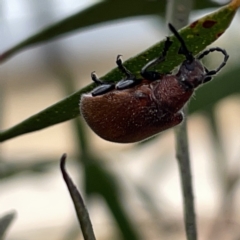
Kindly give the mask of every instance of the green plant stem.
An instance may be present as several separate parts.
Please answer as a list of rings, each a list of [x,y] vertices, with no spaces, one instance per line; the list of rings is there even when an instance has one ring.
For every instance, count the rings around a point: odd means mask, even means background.
[[[197,240],[197,231],[195,215],[194,202],[192,182],[191,169],[189,153],[188,144],[187,125],[186,116],[181,125],[177,127],[175,133],[176,151],[176,155],[178,163],[181,181],[181,185],[183,198],[184,212],[184,219],[186,235],[188,240]],[[170,22],[178,29],[182,27],[188,23],[189,15],[193,5],[192,0],[169,0],[167,7],[167,21]],[[187,106],[183,110],[185,116],[187,115]]]
[[[61,158],[60,162],[60,166],[62,173],[64,179],[74,204],[78,219],[83,234],[84,240],[96,240],[93,230],[90,218],[87,210],[84,203],[81,195],[72,181],[65,169],[66,154],[64,154]]]

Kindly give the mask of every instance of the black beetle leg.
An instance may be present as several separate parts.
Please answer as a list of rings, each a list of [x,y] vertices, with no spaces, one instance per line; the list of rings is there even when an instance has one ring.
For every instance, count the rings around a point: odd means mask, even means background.
[[[171,31],[181,44],[181,46],[178,52],[179,54],[183,54],[186,58],[186,60],[190,63],[192,63],[194,60],[194,56],[192,54],[188,49],[185,43],[185,42],[178,32],[175,28],[171,23],[168,24],[170,31],[171,29]]]
[[[135,78],[135,77],[123,64],[121,56],[123,55],[118,55],[116,61],[116,63],[119,69],[122,73],[126,75],[126,79],[128,79]]]
[[[96,75],[95,71],[91,73],[91,78],[96,84],[100,85],[104,84],[102,80],[98,78],[97,73]]]
[[[148,69],[155,66],[164,61],[167,53],[172,43],[172,42],[169,37],[167,37],[162,53],[159,57],[147,63],[141,70],[141,74],[144,79],[155,81],[154,80],[160,79],[161,75],[160,73],[153,71],[149,71]]]
[[[121,55],[118,55],[117,58],[116,63],[120,71],[126,75],[126,78],[120,81],[116,84],[116,89],[121,90],[129,88],[134,86],[138,84],[139,82],[136,78],[123,64],[121,57]]]
[[[95,72],[92,72],[91,75],[92,80],[97,84],[100,86],[98,86],[91,92],[92,96],[96,96],[101,95],[115,88],[115,85],[110,83],[105,83],[100,79],[98,77]]]

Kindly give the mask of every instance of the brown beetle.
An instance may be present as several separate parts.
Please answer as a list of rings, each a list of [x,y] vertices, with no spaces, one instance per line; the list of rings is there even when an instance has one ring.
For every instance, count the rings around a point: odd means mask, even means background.
[[[82,96],[80,104],[80,108],[82,115],[87,123],[95,133],[104,139],[109,141],[121,143],[128,143],[140,141],[150,137],[162,131],[177,125],[183,120],[183,113],[180,111],[192,95],[195,88],[211,80],[213,76],[225,65],[229,57],[225,50],[217,47],[207,50],[202,53],[196,58],[188,50],[183,40],[175,28],[169,23],[169,28],[177,38],[181,44],[179,53],[185,55],[186,60],[184,60],[176,74],[163,74],[153,71],[147,70],[164,61],[168,50],[172,43],[168,37],[167,37],[162,54],[157,58],[146,64],[141,70],[142,79],[138,79],[128,70],[123,65],[119,54],[116,62],[119,68],[127,77],[116,84],[103,83],[94,72],[91,76],[93,81],[100,85],[91,92]],[[219,51],[224,55],[224,59],[217,69],[210,71],[199,61],[206,55],[214,51]]]

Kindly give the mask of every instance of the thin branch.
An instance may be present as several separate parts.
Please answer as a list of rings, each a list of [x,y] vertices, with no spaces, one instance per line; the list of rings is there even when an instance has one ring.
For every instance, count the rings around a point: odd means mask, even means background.
[[[65,163],[67,155],[63,154],[60,161],[60,166],[62,173],[64,179],[69,191],[74,204],[78,219],[83,234],[84,240],[96,240],[93,230],[90,218],[81,195],[72,181],[65,169]]]
[[[184,207],[184,213],[185,229],[187,237],[188,240],[197,240],[197,229],[195,215],[195,213],[193,191],[192,183],[191,168],[188,145],[187,128],[187,126],[185,119],[184,122],[177,128],[175,132],[176,150],[176,157],[177,157],[180,174],[181,181],[181,185],[183,197]],[[186,108],[185,111],[186,113]]]

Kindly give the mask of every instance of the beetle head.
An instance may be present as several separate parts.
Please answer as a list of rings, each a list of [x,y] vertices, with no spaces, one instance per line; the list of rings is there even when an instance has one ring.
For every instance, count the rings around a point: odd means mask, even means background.
[[[191,61],[187,60],[184,60],[184,61],[181,65],[176,76],[179,82],[189,87],[194,88],[198,87],[200,84],[204,83],[205,75],[205,69],[201,62],[197,59],[195,59]]]
[[[184,55],[186,59],[182,63],[176,76],[179,81],[184,84],[188,87],[195,88],[201,84],[207,82],[211,80],[213,75],[217,73],[225,66],[229,56],[225,50],[218,47],[208,49],[203,52],[196,58],[191,53],[186,46],[185,42],[184,41],[175,28],[169,23],[169,28],[173,33],[181,44],[181,46],[178,53]],[[222,53],[224,57],[224,59],[217,69],[209,71],[200,61],[203,57],[214,51],[217,51]]]

